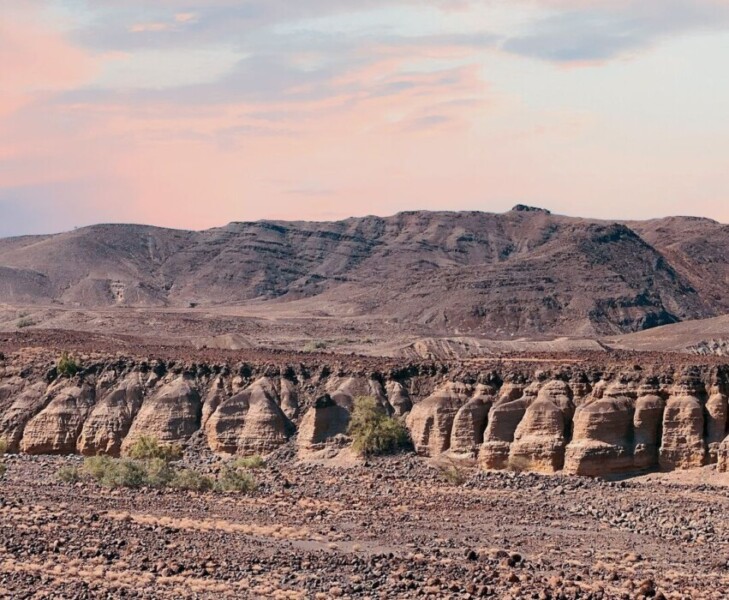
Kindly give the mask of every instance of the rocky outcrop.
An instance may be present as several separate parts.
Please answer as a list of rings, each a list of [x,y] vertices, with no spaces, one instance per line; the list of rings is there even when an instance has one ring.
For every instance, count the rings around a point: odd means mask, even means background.
[[[484,441],[479,452],[479,464],[486,469],[506,469],[508,464],[510,449],[517,428],[526,411],[530,396],[524,396],[524,390],[521,386],[511,385],[502,388],[502,394],[489,413],[487,427],[484,434]]]
[[[231,384],[227,383],[225,377],[218,376],[211,383],[207,392],[204,397],[202,406],[201,419],[201,427],[204,428],[208,422],[210,418],[215,412],[223,401],[232,395]]]
[[[662,442],[659,452],[659,466],[663,470],[685,469],[699,467],[707,463],[707,449],[704,437],[705,419],[704,408],[702,400],[699,396],[701,392],[698,383],[691,381],[676,385],[666,403],[663,420]]]
[[[706,440],[708,455],[708,460],[710,464],[718,463],[719,448],[727,433],[727,423],[729,410],[727,396],[723,393],[718,385],[714,385],[711,389],[709,398],[706,403]]]
[[[345,363],[327,364],[319,357],[312,364],[277,365],[274,359],[264,364],[217,365],[139,360],[132,363],[117,359],[90,365],[71,378],[60,377],[45,359],[35,370],[11,364],[0,354],[0,437],[7,441],[11,452],[101,454],[120,455],[142,435],[155,437],[162,443],[181,443],[192,453],[207,447],[221,455],[267,454],[276,450],[296,436],[296,450],[303,459],[335,456],[352,441],[347,433],[355,398],[368,395],[408,425],[415,450],[422,456],[477,462],[484,468],[605,476],[638,472],[690,468],[717,461],[719,470],[729,470],[728,412],[729,365],[693,365],[680,370],[662,365],[584,366],[579,362],[537,367],[530,360],[514,367],[511,361],[495,361],[487,370],[481,361],[472,365],[418,365],[378,372],[370,368],[365,357],[354,357],[357,367],[348,371]]]
[[[416,452],[426,456],[436,456],[448,450],[451,442],[451,433],[456,415],[468,400],[466,387],[455,383],[449,382],[436,391],[430,396],[413,407],[406,420]]]
[[[452,455],[467,458],[476,458],[483,439],[489,412],[494,402],[495,390],[491,387],[483,385],[478,385],[472,398],[467,401],[458,411],[455,416],[452,429],[449,451]]]
[[[283,377],[280,382],[280,407],[285,416],[290,420],[298,419],[300,410],[299,396],[295,383]]]
[[[413,404],[408,391],[400,382],[393,381],[388,383],[387,388],[387,394],[388,402],[392,407],[396,416],[402,416],[411,411]]]
[[[573,438],[566,451],[564,469],[567,474],[591,476],[630,472],[633,467],[633,442],[634,392],[625,384],[617,383],[607,387],[604,392],[599,387],[594,393],[595,397],[581,406],[575,412],[573,428]]]
[[[145,399],[122,445],[122,453],[143,435],[155,437],[158,441],[166,444],[184,442],[200,428],[202,407],[200,396],[192,380],[185,377],[178,377],[162,386],[159,390]]]
[[[99,399],[84,424],[77,445],[79,453],[89,456],[100,454],[105,454],[116,456],[120,454],[123,441],[127,434],[137,413],[141,407],[144,396],[144,387],[139,373],[132,373],[105,394],[99,394]]]
[[[300,424],[298,434],[298,451],[300,456],[308,456],[317,452],[326,450],[327,446],[342,447],[346,441],[346,436],[351,414],[348,409],[336,403],[330,395],[326,394],[317,399],[305,414]]]
[[[27,423],[25,428],[20,446],[21,451],[28,454],[71,454],[76,452],[77,441],[82,429],[84,422],[94,403],[94,388],[86,385],[63,388],[57,391],[53,398],[43,410]]]
[[[370,397],[374,398],[391,414],[393,410],[388,401],[383,388],[380,382],[375,380],[356,376],[350,377],[337,377],[333,378],[327,382],[326,389],[333,400],[339,405],[351,412],[353,408],[355,400],[359,397]]]
[[[635,406],[633,421],[633,435],[634,439],[633,458],[633,466],[636,471],[648,470],[657,467],[658,463],[665,400],[659,393],[658,385],[653,383],[643,386],[639,391]]]
[[[508,461],[509,467],[515,470],[525,470],[551,473],[561,470],[564,464],[565,448],[570,432],[570,424],[574,409],[571,390],[565,382],[554,381],[547,384],[539,390],[536,400],[530,403],[526,409],[523,417],[515,431],[513,443],[510,448]]]
[[[47,390],[48,386],[41,381],[24,387],[16,396],[9,396],[12,401],[0,419],[0,437],[6,441],[9,451],[16,452],[20,450],[20,444],[26,425],[50,400]]]
[[[278,395],[272,381],[263,377],[247,388],[222,402],[207,422],[205,429],[209,446],[216,453],[228,455],[241,455],[268,454],[286,442],[293,432],[293,427],[277,402]]]

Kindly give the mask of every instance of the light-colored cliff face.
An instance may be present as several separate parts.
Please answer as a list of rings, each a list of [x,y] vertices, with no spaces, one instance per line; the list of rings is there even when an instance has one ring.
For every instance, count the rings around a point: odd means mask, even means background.
[[[326,450],[328,445],[337,447],[343,445],[350,421],[351,414],[348,409],[337,404],[328,394],[318,398],[305,414],[300,424],[298,432],[298,451],[300,456],[304,457],[312,455],[317,452]]]
[[[640,471],[655,468],[658,464],[658,457],[661,437],[663,414],[665,407],[665,399],[660,396],[657,385],[645,385],[639,391],[635,406],[633,423],[634,435],[633,466],[636,471]]]
[[[99,395],[99,399],[91,411],[83,426],[77,445],[78,451],[84,455],[108,454],[117,457],[121,451],[122,443],[128,432],[142,404],[144,396],[144,387],[139,373],[132,373],[108,391]]]
[[[703,466],[707,461],[707,446],[704,438],[705,418],[705,400],[701,396],[705,395],[696,383],[687,384],[683,383],[674,387],[666,403],[666,407],[664,411],[662,431],[662,442],[659,452],[659,465],[663,470],[684,469]]]
[[[483,442],[483,438],[489,414],[495,400],[495,389],[489,386],[480,385],[475,388],[474,394],[458,411],[455,415],[450,439],[449,452],[455,456],[460,456],[464,458],[476,458],[480,447]]]
[[[143,435],[153,436],[162,443],[177,443],[185,441],[200,428],[202,405],[199,393],[193,380],[183,377],[176,377],[145,398],[139,412],[122,444],[123,453]]]
[[[414,371],[388,380],[385,375],[363,370],[350,374],[339,368],[335,376],[323,365],[319,373],[283,371],[268,364],[256,370],[247,365],[236,370],[226,366],[165,369],[126,365],[115,361],[108,368],[101,364],[71,379],[41,375],[30,376],[21,368],[0,370],[0,432],[11,452],[103,454],[120,455],[142,435],[155,437],[163,443],[206,444],[213,452],[225,455],[268,454],[295,438],[299,458],[321,458],[334,455],[349,444],[348,428],[354,401],[358,396],[374,396],[386,411],[407,423],[416,453],[434,459],[444,454],[455,460],[477,461],[482,468],[523,470],[591,476],[602,476],[655,470],[688,469],[716,462],[720,471],[729,470],[728,412],[729,367],[691,368],[679,373],[654,366],[649,374],[631,365],[606,372],[573,370],[554,372],[519,370],[447,378],[442,370]]]
[[[0,419],[0,437],[6,440],[9,451],[16,451],[20,450],[20,444],[26,425],[50,400],[48,393],[48,386],[42,382],[37,382],[21,388],[15,395],[10,395],[7,400],[9,405]]]
[[[565,460],[565,471],[572,474],[593,476],[601,474],[624,473],[632,470],[633,442],[632,430],[635,401],[633,393],[627,386],[618,383],[608,387],[603,391],[598,391],[598,396],[579,407],[575,414],[573,429],[573,439],[567,449]]]
[[[244,390],[221,402],[205,426],[209,446],[215,453],[231,455],[240,455],[267,454],[285,443],[293,432],[293,427],[277,402],[278,393],[273,382],[267,378],[261,378]]]
[[[530,403],[514,433],[514,439],[509,452],[509,467],[516,470],[525,470],[551,473],[561,470],[564,464],[566,443],[569,432],[569,423],[574,411],[574,405],[572,399],[572,391],[566,383],[561,381],[553,381],[548,383],[539,390],[536,400]]]
[[[406,423],[410,430],[414,447],[419,454],[430,456],[436,456],[450,449],[451,433],[456,415],[468,400],[468,390],[466,386],[450,382],[422,401],[415,405],[407,418]]]
[[[25,427],[19,449],[26,454],[68,454],[75,453],[78,438],[84,423],[93,405],[94,399],[94,388],[85,385],[80,387],[69,387],[58,390],[52,399],[43,410],[29,421]]]

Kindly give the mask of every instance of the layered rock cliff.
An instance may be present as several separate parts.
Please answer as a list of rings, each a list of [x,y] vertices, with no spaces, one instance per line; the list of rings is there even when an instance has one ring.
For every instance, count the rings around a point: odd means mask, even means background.
[[[419,455],[469,461],[488,469],[507,469],[594,476],[693,468],[717,462],[719,470],[729,470],[728,406],[729,366],[710,361],[672,366],[653,361],[644,365],[624,360],[602,365],[603,356],[582,360],[499,361],[464,364],[411,363],[407,365],[362,363],[358,359],[289,357],[257,362],[202,362],[125,358],[83,357],[81,370],[71,377],[58,375],[51,356],[18,352],[0,359],[0,437],[6,440],[10,451],[34,454],[122,454],[141,434],[224,455],[267,454],[289,444],[300,458],[332,456],[350,443],[347,433],[352,407],[357,396],[373,396],[386,412],[405,421],[415,450]]]

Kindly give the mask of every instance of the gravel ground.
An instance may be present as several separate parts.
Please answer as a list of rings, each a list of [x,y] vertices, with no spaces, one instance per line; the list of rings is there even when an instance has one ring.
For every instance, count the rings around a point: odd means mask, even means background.
[[[66,484],[57,480],[56,473],[63,464],[78,463],[78,458],[6,456],[7,474],[0,484],[0,596],[11,598],[320,598],[728,598],[729,592],[729,487],[699,482],[695,473],[687,484],[677,477],[649,477],[617,482],[529,474],[465,472],[449,476],[421,459],[410,455],[336,467],[276,460],[256,473],[260,486],[252,495],[152,490],[109,490],[92,483]],[[220,464],[213,459],[198,459],[198,466],[213,470]],[[702,470],[707,482],[718,476],[710,469]]]

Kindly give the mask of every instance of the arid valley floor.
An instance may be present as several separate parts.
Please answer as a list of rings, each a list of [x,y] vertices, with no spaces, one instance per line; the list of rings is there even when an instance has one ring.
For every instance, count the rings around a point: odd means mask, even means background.
[[[729,583],[729,489],[726,479],[707,467],[695,477],[654,475],[620,482],[530,474],[466,472],[458,485],[417,457],[405,456],[343,466],[299,465],[275,460],[259,474],[261,487],[252,495],[140,491],[110,491],[90,484],[61,484],[54,475],[61,463],[76,459],[40,457],[12,457],[0,495],[0,592],[8,598],[515,598],[725,598]]]

